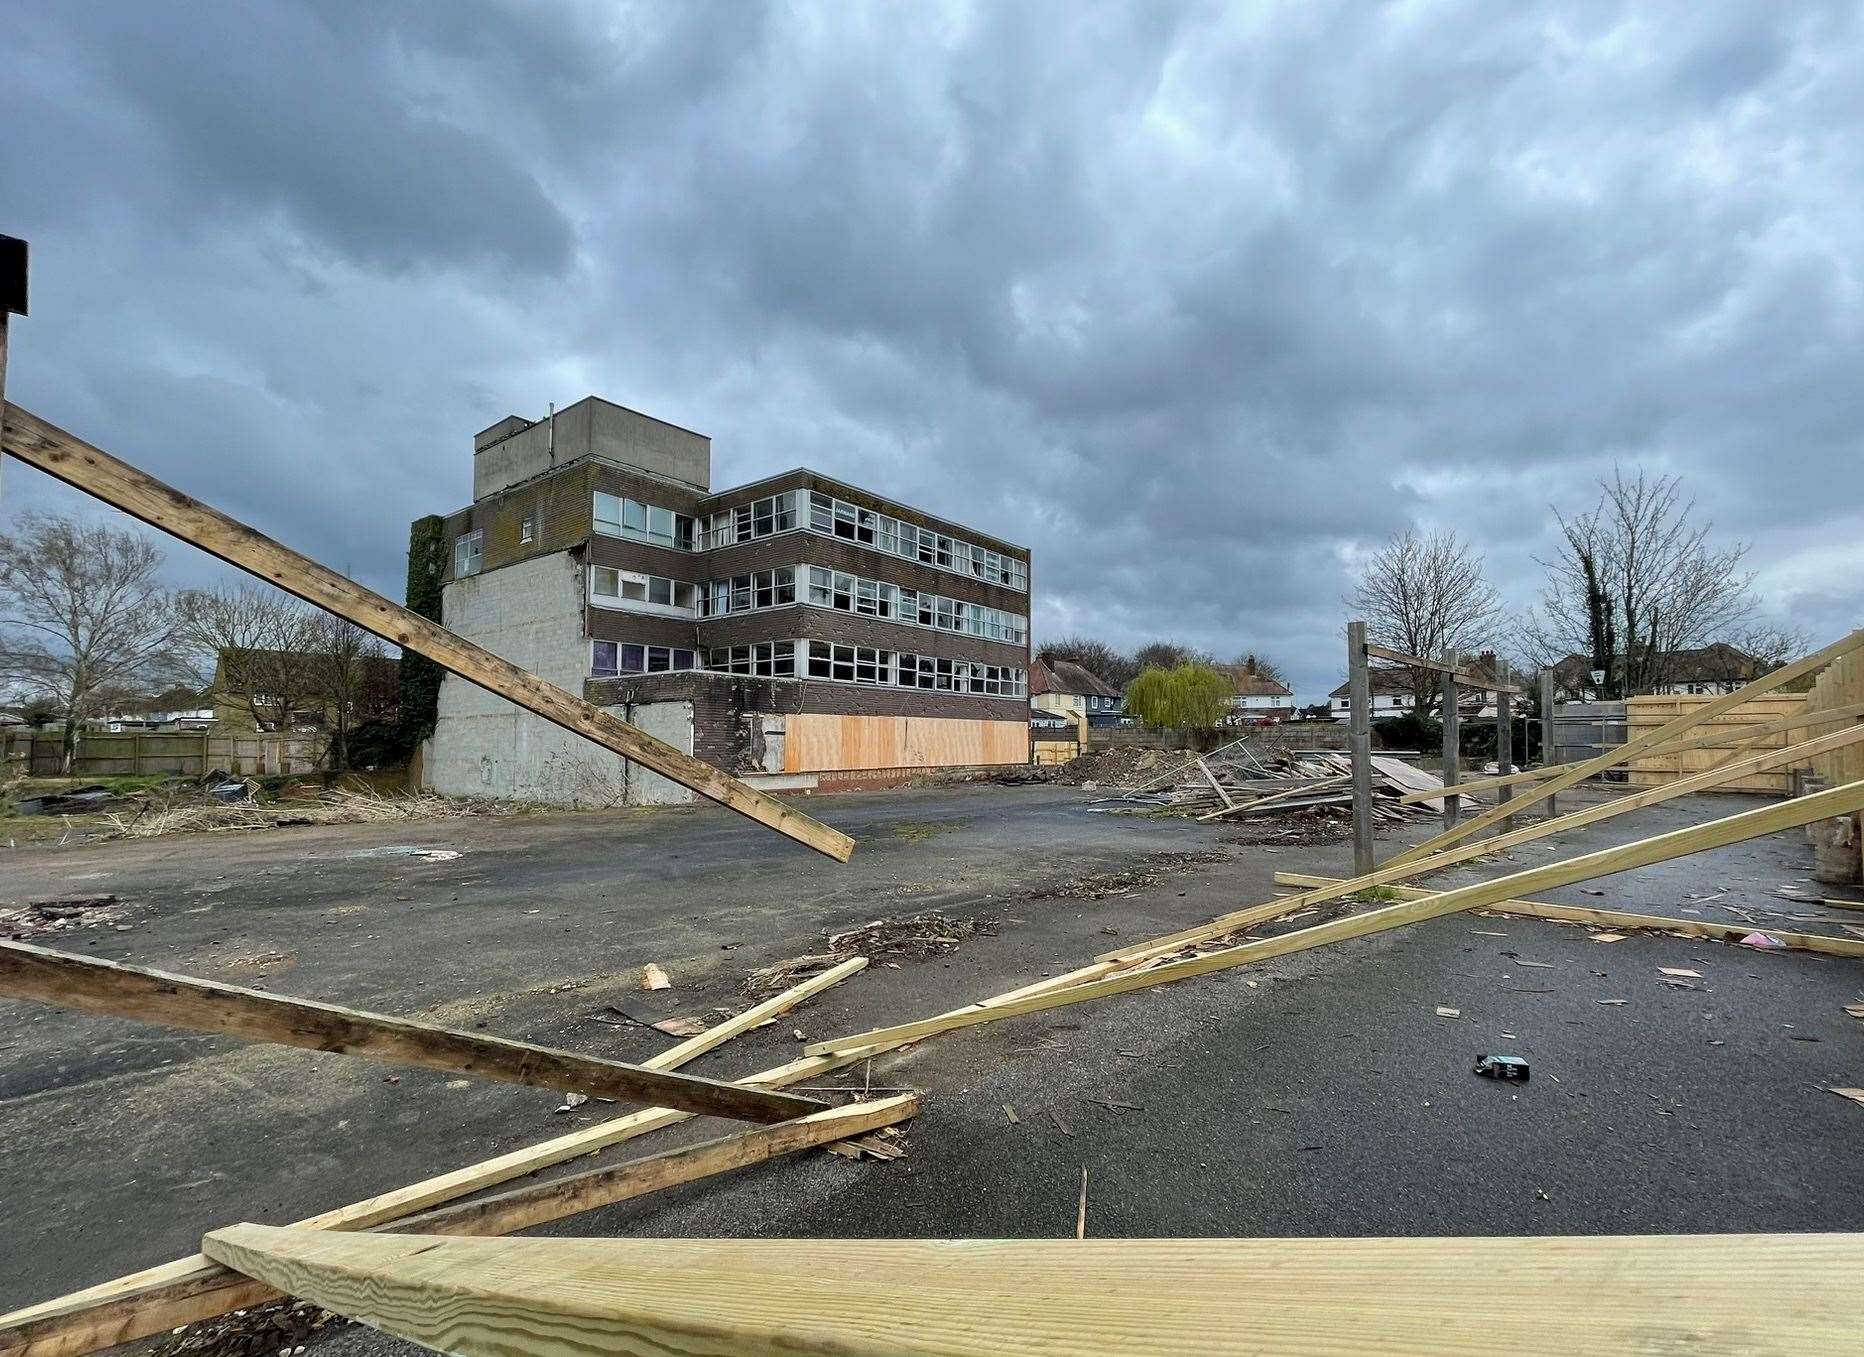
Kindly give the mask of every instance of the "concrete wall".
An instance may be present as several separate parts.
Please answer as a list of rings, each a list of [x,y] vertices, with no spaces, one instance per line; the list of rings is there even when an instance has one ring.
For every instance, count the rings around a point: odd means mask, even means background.
[[[687,483],[702,492],[710,487],[710,439],[594,396],[557,411],[553,434],[547,417],[505,438],[474,449],[474,500],[585,456],[598,456]]]
[[[428,785],[443,794],[542,801],[563,806],[688,801],[692,793],[453,675],[447,675],[439,691],[437,723],[428,768]],[[583,573],[573,553],[559,552],[446,584],[443,591],[444,625],[570,692],[581,694],[587,670],[587,643],[582,632]],[[675,701],[608,708],[686,752],[692,751],[692,703]]]

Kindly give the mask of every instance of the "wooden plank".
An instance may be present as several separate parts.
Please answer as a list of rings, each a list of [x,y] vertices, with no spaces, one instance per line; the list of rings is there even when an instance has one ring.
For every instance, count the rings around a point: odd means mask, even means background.
[[[918,1094],[906,1093],[867,1102],[859,1102],[641,1158],[524,1186],[481,1199],[444,1206],[394,1223],[394,1232],[452,1235],[501,1235],[522,1231],[608,1205],[897,1124],[918,1114]]]
[[[1349,774],[1333,778],[1302,780],[1296,786],[1248,802],[1234,804],[1197,816],[1200,822],[1228,817],[1240,813],[1247,813],[1273,806],[1291,799],[1346,787],[1352,782]]]
[[[1232,809],[1237,805],[1228,792],[1217,779],[1203,758],[1199,757],[1196,761],[1196,765],[1206,780],[1222,801],[1226,809]]]
[[[180,1027],[250,1041],[347,1054],[531,1086],[666,1106],[701,1114],[764,1122],[787,1120],[822,1108],[818,1100],[588,1056],[573,1052],[305,1000],[13,942],[0,943],[0,994],[70,1009]]]
[[[1864,780],[1813,795],[1708,822],[1436,894],[1348,916],[1302,930],[1194,956],[992,1006],[980,1005],[931,1018],[810,1044],[805,1054],[830,1053],[873,1044],[915,1041],[935,1033],[1117,995],[1385,931],[1531,892],[1626,871],[1864,809]]]
[[[1563,772],[1530,787],[1518,799],[1497,805],[1400,854],[1394,861],[1401,862],[1422,857],[1468,838],[1566,788],[1583,779],[1626,762],[1654,746],[1673,741],[1697,725],[1740,706],[1743,702],[1819,671],[1828,663],[1864,644],[1864,629],[1859,629],[1800,660],[1779,669],[1730,694],[1715,699],[1695,711],[1678,716],[1666,724],[1584,762],[1567,766]]]
[[[197,1253],[0,1316],[0,1357],[73,1357],[223,1314],[276,1297],[273,1291]],[[365,1229],[687,1120],[692,1114],[664,1107],[625,1115],[295,1222],[303,1228]],[[651,1068],[677,1068],[728,1038],[792,1007],[864,967],[867,958],[856,957],[643,1062]],[[803,1058],[736,1081],[748,1087],[779,1088],[817,1078],[866,1059],[870,1051],[839,1058]]]
[[[1499,691],[1518,695],[1523,689],[1500,682],[1496,679],[1443,661],[1433,661],[1374,643],[1369,642],[1363,647],[1367,656],[1386,660],[1411,668],[1426,670],[1450,677],[1463,686],[1483,691]]]
[[[1303,895],[1276,902],[1284,913],[1421,875],[1699,791],[1709,790],[1758,770],[1795,763],[1835,749],[1857,746],[1864,741],[1864,725],[1845,729],[1781,750],[1771,750],[1682,780],[1587,807],[1557,818],[1542,820],[1513,831],[1473,843],[1457,845],[1430,856],[1409,861],[1395,860],[1382,868]],[[1141,944],[1103,954],[1098,960],[1137,961],[1179,950],[1188,945],[1233,933],[1274,915],[1263,915],[1264,906],[1256,906]]]
[[[207,1236],[208,1252],[307,1300],[419,1344],[468,1357],[565,1357],[565,1353],[702,1354],[834,1353],[853,1357],[1100,1357],[1114,1352],[1179,1357],[1369,1357],[1568,1357],[1582,1353],[1679,1353],[1779,1357],[1860,1352],[1854,1282],[1864,1264],[1864,1234],[1420,1238],[889,1240],[452,1239],[434,1236],[358,1236],[241,1225]]]
[[[1856,959],[1864,957],[1864,940],[1777,929],[1751,924],[1722,924],[1616,910],[1571,906],[1531,900],[1510,899],[1495,902],[1483,908],[1498,913],[1611,928],[1661,931],[1731,943],[1757,931],[1783,943],[1785,948]],[[1339,879],[1309,874],[1277,871],[1273,879],[1278,884],[1305,887],[1335,885]],[[1421,899],[1434,892],[1414,887],[1393,887],[1394,892],[1406,899]]]
[[[195,500],[8,401],[0,443],[4,451],[130,515],[174,535],[396,645],[428,657],[452,673],[830,857],[844,861],[852,854],[853,840],[471,642]]]

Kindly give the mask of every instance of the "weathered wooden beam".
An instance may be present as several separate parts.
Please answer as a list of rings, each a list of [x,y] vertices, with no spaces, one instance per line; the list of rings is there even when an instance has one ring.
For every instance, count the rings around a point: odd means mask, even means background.
[[[30,1000],[62,1008],[173,1026],[249,1041],[362,1056],[401,1064],[531,1086],[675,1108],[699,1114],[762,1122],[782,1121],[823,1109],[817,1100],[583,1055],[573,1052],[305,1000],[13,942],[0,942],[0,996]]]
[[[1700,791],[1705,791],[1742,777],[1864,742],[1864,725],[1838,731],[1783,749],[1771,750],[1672,782],[1545,820],[1485,840],[1456,845],[1428,857],[1408,861],[1396,860],[1375,871],[1267,905],[1234,912],[1170,935],[1103,955],[1099,960],[1133,962],[1179,950],[1185,946],[1226,935],[1284,913],[1408,879]]]
[[[0,1357],[73,1357],[221,1315],[276,1297],[276,1291],[196,1254],[0,1315]],[[295,1222],[300,1228],[366,1229],[687,1120],[692,1113],[656,1107],[622,1116]],[[856,957],[643,1062],[647,1068],[675,1069],[730,1037],[786,1010],[863,968],[867,959]],[[838,1058],[803,1058],[735,1081],[749,1088],[779,1088],[821,1077],[866,1058],[865,1052]]]
[[[14,404],[5,403],[0,449],[128,514],[176,536],[398,646],[426,656],[454,674],[828,856],[844,862],[853,852],[853,840],[572,694],[197,501]]]
[[[1493,902],[1482,908],[1496,913],[1614,929],[1659,931],[1734,944],[1756,931],[1780,942],[1784,948],[1855,959],[1864,957],[1864,939],[1848,939],[1804,932],[1781,930],[1754,924],[1722,924],[1616,910],[1565,905],[1531,900],[1511,899]],[[1336,885],[1339,878],[1280,871],[1273,876],[1277,884],[1303,887]],[[1401,899],[1421,899],[1435,892],[1416,887],[1390,887]]]
[[[1384,659],[1406,667],[1434,672],[1451,678],[1459,684],[1472,689],[1518,694],[1524,691],[1518,687],[1502,683],[1497,679],[1446,661],[1434,661],[1374,643],[1367,643],[1363,648],[1368,657]]]
[[[1367,660],[1366,624],[1362,621],[1350,621],[1347,630],[1349,705],[1349,746],[1351,765],[1351,812],[1355,873],[1369,873],[1375,867],[1375,852],[1372,803],[1371,726],[1372,691]]]
[[[838,1354],[845,1357],[1096,1357],[1115,1352],[1180,1357],[1368,1357],[1568,1357],[1581,1353],[1689,1353],[1709,1357],[1779,1357],[1859,1352],[1854,1283],[1864,1265],[1864,1234],[1418,1238],[893,1240],[456,1239],[438,1236],[350,1235],[241,1225],[206,1236],[209,1254],[302,1298],[413,1342],[464,1357],[567,1357],[571,1354]]]
[[[1563,772],[1527,788],[1518,800],[1502,803],[1399,854],[1394,860],[1399,863],[1428,855],[1477,834],[1585,778],[1620,765],[1658,745],[1671,742],[1703,722],[1728,712],[1756,697],[1814,673],[1838,657],[1864,646],[1864,629],[1855,631],[1817,652],[1766,675],[1737,690],[1714,699],[1588,761],[1568,766]]]
[[[809,1044],[805,1054],[824,1054],[883,1043],[902,1044],[940,1032],[1117,995],[1385,931],[1532,892],[1638,868],[1864,809],[1864,779],[1812,795],[1420,898],[1339,918],[1316,926],[1146,968],[1136,968],[1064,989],[988,1006],[984,1006]]]

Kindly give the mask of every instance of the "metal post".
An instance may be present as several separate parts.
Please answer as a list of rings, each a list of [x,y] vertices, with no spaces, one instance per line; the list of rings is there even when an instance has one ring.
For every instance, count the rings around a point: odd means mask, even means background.
[[[1497,728],[1497,761],[1498,775],[1506,776],[1512,772],[1512,718],[1510,693],[1498,690],[1496,694]],[[1498,803],[1504,804],[1512,800],[1513,790],[1511,786],[1504,785],[1498,789]]]
[[[1552,767],[1556,761],[1555,742],[1553,683],[1553,673],[1551,668],[1543,668],[1539,678],[1539,693],[1542,744],[1541,761],[1543,767]],[[1550,795],[1545,800],[1545,813],[1548,818],[1556,817],[1556,796]]]
[[[1446,669],[1440,676],[1442,700],[1442,777],[1446,788],[1460,782],[1460,711],[1458,690],[1454,675]],[[1460,818],[1460,797],[1450,795],[1443,797],[1443,823],[1446,830],[1455,827]],[[1450,652],[1443,657],[1446,666],[1454,668],[1454,654]]]
[[[3,419],[6,380],[9,314],[28,314],[28,242],[0,234],[0,419]],[[0,465],[4,464],[4,457],[0,455]]]
[[[1350,714],[1349,723],[1349,745],[1351,758],[1352,800],[1355,875],[1368,875],[1375,867],[1372,815],[1371,718],[1371,690],[1366,643],[1366,623],[1354,620],[1348,624],[1347,636]]]

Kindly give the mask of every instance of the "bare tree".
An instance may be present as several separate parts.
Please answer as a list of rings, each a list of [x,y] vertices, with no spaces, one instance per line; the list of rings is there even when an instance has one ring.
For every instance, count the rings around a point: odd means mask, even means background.
[[[1606,671],[1604,694],[1613,697],[1654,690],[1672,682],[1677,654],[1722,640],[1752,653],[1751,646],[1786,653],[1804,644],[1797,635],[1748,625],[1758,603],[1752,591],[1753,575],[1742,568],[1747,545],[1717,546],[1710,542],[1712,523],[1696,520],[1694,500],[1684,499],[1680,477],[1613,472],[1592,509],[1571,519],[1554,510],[1562,532],[1559,554],[1539,562],[1547,573],[1539,608],[1526,622],[1524,645],[1541,663],[1553,663],[1574,651],[1590,656],[1592,668]]]
[[[131,693],[184,676],[176,646],[177,621],[172,599],[158,579],[165,555],[140,533],[46,514],[23,514],[13,532],[0,535],[0,683],[25,702],[51,710],[64,725],[61,767],[70,773],[80,723]]]
[[[1367,562],[1348,602],[1366,623],[1371,641],[1423,658],[1436,659],[1446,654],[1463,655],[1489,643],[1503,616],[1499,598],[1486,579],[1481,557],[1452,531],[1428,535],[1409,529],[1393,538]],[[1415,668],[1407,670],[1417,713],[1428,715],[1440,706],[1440,680],[1434,671]]]
[[[1171,669],[1183,664],[1211,665],[1215,663],[1214,658],[1209,652],[1180,643],[1160,640],[1152,642],[1139,648],[1134,655],[1134,661],[1141,671],[1152,668]]]
[[[185,591],[177,597],[182,636],[204,670],[213,674],[211,684],[215,703],[242,708],[258,730],[289,728],[295,713],[315,706],[317,679],[311,653],[318,640],[320,614],[308,605],[267,585],[239,584]]]
[[[381,702],[379,678],[386,652],[380,640],[348,620],[321,613],[313,619],[306,653],[312,691],[322,714],[330,738],[325,755],[327,768],[340,771],[350,766],[351,738],[357,726],[374,714],[372,709]]]
[[[1239,671],[1254,674],[1259,677],[1281,684],[1285,687],[1289,686],[1285,673],[1276,662],[1254,651],[1250,651],[1238,656],[1231,667]]]
[[[1045,662],[1068,661],[1078,664],[1113,686],[1123,688],[1142,668],[1129,655],[1106,643],[1083,636],[1075,635],[1046,642],[1037,648],[1037,656]]]

